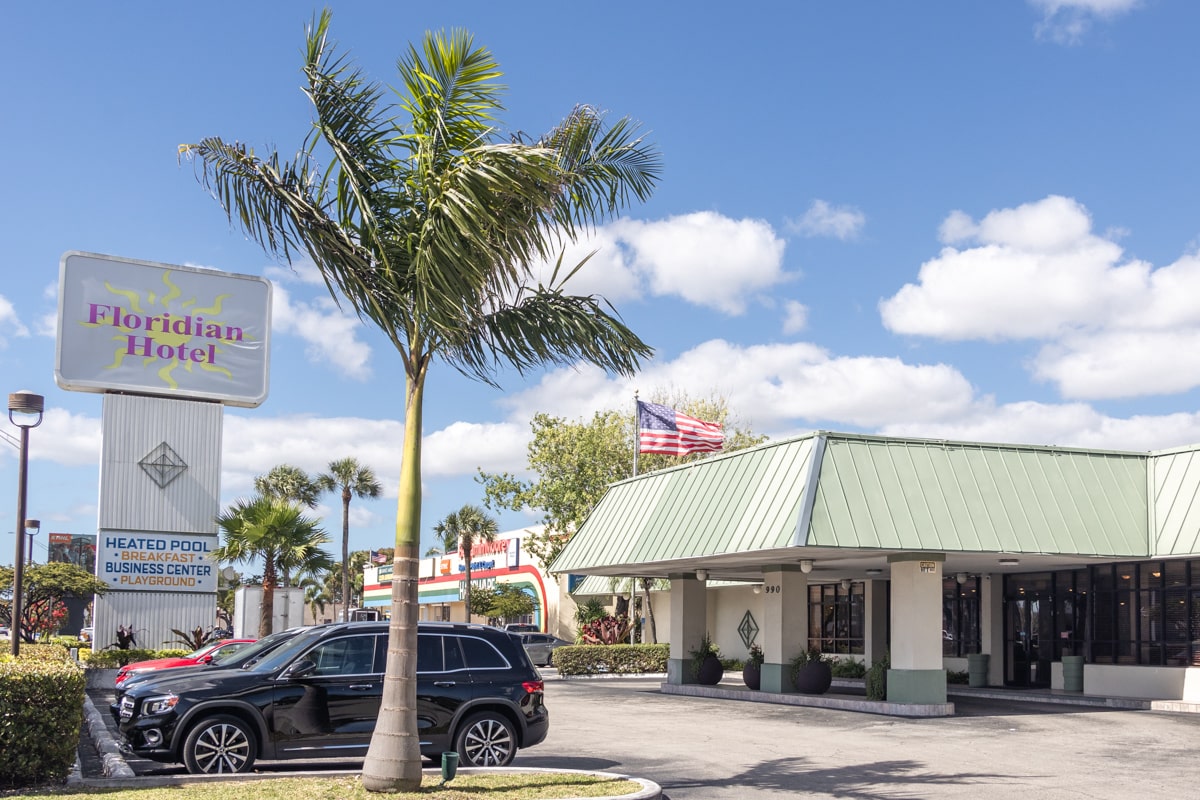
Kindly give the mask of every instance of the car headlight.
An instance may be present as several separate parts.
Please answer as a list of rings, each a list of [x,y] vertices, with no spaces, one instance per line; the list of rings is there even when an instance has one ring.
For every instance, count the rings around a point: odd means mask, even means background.
[[[171,694],[150,697],[144,700],[142,706],[142,712],[143,716],[152,716],[164,714],[168,712],[175,707],[179,699],[177,695]]]

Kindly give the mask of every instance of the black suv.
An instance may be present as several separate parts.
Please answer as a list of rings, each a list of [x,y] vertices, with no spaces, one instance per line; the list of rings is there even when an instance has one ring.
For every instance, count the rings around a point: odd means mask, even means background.
[[[201,671],[133,686],[120,698],[118,717],[126,751],[158,762],[183,762],[191,773],[246,772],[259,759],[365,757],[381,702],[388,633],[386,622],[352,622],[317,626],[297,634],[280,647],[241,668]],[[449,750],[458,751],[463,766],[504,766],[511,762],[517,750],[541,743],[548,731],[548,712],[544,704],[544,684],[517,636],[487,626],[449,623],[420,623],[418,630],[417,675],[417,712],[421,754],[432,759]]]

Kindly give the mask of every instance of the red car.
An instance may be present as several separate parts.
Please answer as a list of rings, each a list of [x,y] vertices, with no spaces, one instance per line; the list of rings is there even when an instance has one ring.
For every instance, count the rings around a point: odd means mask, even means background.
[[[205,664],[231,655],[255,642],[255,639],[224,639],[209,644],[185,656],[155,659],[131,663],[120,668],[115,679],[115,686],[120,687],[125,680],[132,675],[149,671]]]

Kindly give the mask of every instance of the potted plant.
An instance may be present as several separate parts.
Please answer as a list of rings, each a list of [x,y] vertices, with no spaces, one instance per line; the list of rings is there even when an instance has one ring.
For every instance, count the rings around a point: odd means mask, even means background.
[[[813,646],[800,651],[791,661],[791,674],[796,691],[806,694],[823,694],[830,688],[832,680],[832,671],[829,663],[823,659],[821,651]]]
[[[757,644],[752,644],[749,650],[749,656],[743,668],[742,674],[745,685],[752,690],[759,690],[761,682],[761,668],[764,661],[764,656],[762,648]]]
[[[698,647],[690,652],[692,678],[698,683],[704,685],[714,685],[720,682],[723,675],[724,669],[719,657],[719,649],[706,631]]]

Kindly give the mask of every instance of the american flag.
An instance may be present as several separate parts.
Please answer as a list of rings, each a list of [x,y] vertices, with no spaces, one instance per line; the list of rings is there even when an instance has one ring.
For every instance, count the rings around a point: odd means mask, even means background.
[[[697,452],[715,452],[723,449],[723,430],[719,424],[703,421],[681,413],[665,405],[638,401],[639,453],[655,453],[679,456]]]
[[[389,558],[382,552],[371,550],[370,553],[370,561],[377,564],[386,564]]]

